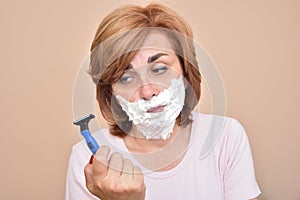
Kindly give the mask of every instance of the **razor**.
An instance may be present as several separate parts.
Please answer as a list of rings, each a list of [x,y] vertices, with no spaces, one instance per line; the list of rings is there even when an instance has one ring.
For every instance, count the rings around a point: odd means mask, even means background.
[[[92,114],[90,114],[88,115],[83,117],[73,122],[74,125],[76,125],[80,126],[80,131],[83,137],[84,137],[88,147],[93,154],[94,155],[98,149],[99,147],[99,146],[96,141],[94,137],[91,135],[88,124],[91,119],[95,118],[96,117]]]

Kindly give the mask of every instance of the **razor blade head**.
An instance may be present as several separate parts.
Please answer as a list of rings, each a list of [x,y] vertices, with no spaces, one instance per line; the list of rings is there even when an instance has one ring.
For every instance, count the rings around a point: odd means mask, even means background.
[[[92,114],[90,114],[88,115],[83,117],[73,122],[74,125],[76,125],[80,126],[81,133],[83,130],[88,130],[89,128],[88,129],[88,124],[91,119],[95,118],[96,117]]]

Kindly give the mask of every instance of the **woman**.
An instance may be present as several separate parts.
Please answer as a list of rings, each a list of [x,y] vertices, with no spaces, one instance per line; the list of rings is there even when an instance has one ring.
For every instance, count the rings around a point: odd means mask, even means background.
[[[66,199],[93,199],[110,200],[131,199],[135,200],[166,199],[257,199],[260,192],[255,179],[251,152],[248,140],[243,128],[236,120],[220,116],[208,115],[192,112],[200,97],[200,85],[201,79],[196,59],[195,48],[191,39],[193,37],[191,29],[177,13],[161,4],[150,4],[144,8],[132,5],[121,7],[105,17],[99,26],[91,48],[91,60],[89,72],[97,86],[97,98],[102,115],[109,124],[109,128],[94,134],[100,146],[94,157],[92,156],[89,163],[85,153],[85,148],[82,142],[74,146],[70,160],[68,172]],[[204,157],[199,158],[199,154],[214,125],[212,120],[222,121],[222,127],[217,130],[218,136],[209,153]]]

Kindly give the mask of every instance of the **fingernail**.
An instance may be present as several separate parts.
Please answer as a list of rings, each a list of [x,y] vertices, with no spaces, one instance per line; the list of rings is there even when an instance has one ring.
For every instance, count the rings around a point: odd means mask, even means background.
[[[89,161],[89,164],[93,164],[94,156],[92,154]]]

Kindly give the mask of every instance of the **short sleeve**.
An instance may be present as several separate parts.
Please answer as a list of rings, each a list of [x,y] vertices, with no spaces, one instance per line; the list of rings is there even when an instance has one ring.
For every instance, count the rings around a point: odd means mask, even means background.
[[[231,126],[227,137],[226,148],[226,153],[224,179],[224,184],[225,200],[247,200],[255,198],[261,193],[256,181],[253,162],[251,150],[248,138],[244,129],[238,121],[234,120]]]
[[[86,152],[86,151],[81,143],[78,144],[74,146],[73,146],[71,154],[69,161],[69,164],[67,174],[65,196],[65,200],[100,200],[97,198],[88,191],[85,185],[84,168],[88,161],[89,157],[88,153],[83,153]]]

